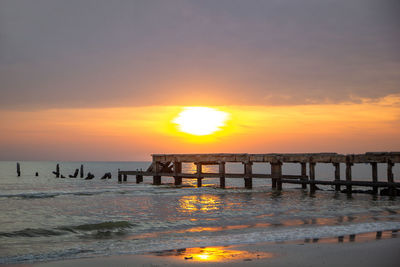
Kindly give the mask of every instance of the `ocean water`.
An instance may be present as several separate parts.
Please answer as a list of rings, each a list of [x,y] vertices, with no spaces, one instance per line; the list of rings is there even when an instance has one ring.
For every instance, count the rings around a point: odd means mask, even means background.
[[[204,179],[202,188],[196,188],[196,180],[183,179],[183,187],[174,187],[172,178],[163,178],[161,186],[153,186],[151,177],[144,177],[144,183],[136,184],[133,176],[128,177],[128,182],[119,184],[117,180],[117,169],[126,170],[146,169],[150,162],[83,162],[86,174],[88,170],[96,176],[92,181],[79,178],[57,178],[52,174],[58,162],[21,162],[22,176],[16,177],[16,162],[0,162],[0,264],[32,262],[96,256],[143,253],[191,247],[223,246],[227,245],[314,239],[400,229],[400,197],[375,196],[364,194],[355,194],[350,198],[343,194],[332,191],[332,186],[324,186],[312,196],[298,185],[285,184],[282,193],[271,190],[270,179],[253,179],[253,190],[243,189],[243,179],[226,179],[227,189],[218,189],[218,179]],[[370,180],[371,172],[369,165],[354,165],[353,176],[355,180]],[[333,179],[334,169],[330,164],[318,164],[316,171],[318,179]],[[81,162],[59,162],[62,174],[67,176],[80,166]],[[283,174],[298,174],[300,170],[299,164],[283,164]],[[269,166],[265,164],[253,164],[254,173],[269,173]],[[227,172],[242,172],[244,167],[240,164],[227,164]],[[378,167],[380,181],[386,180],[386,166],[380,163]],[[394,168],[395,181],[399,181],[400,168],[397,163]],[[112,179],[99,180],[105,172],[112,172]],[[184,171],[194,172],[194,165],[183,164]],[[206,166],[204,172],[217,170]],[[35,178],[35,171],[40,175]]]

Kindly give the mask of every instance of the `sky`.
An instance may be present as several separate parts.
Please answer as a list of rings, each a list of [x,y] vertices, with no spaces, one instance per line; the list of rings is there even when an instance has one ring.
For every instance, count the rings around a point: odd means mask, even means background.
[[[249,0],[245,1],[233,0],[148,0],[138,1],[72,0],[0,0],[0,160],[149,160],[152,153],[191,153],[226,152],[268,153],[275,152],[319,152],[362,153],[368,151],[400,151],[400,33],[400,2],[395,0]],[[190,106],[212,107],[230,114],[226,124],[212,135],[199,137],[180,132],[173,121],[184,108]]]

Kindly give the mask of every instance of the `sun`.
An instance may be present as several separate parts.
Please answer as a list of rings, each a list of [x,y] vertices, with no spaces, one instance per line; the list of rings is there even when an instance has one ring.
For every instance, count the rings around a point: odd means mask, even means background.
[[[213,108],[207,107],[185,107],[172,122],[177,124],[179,131],[193,135],[200,136],[209,135],[215,132],[220,130],[225,124],[229,116],[228,112],[224,112]]]

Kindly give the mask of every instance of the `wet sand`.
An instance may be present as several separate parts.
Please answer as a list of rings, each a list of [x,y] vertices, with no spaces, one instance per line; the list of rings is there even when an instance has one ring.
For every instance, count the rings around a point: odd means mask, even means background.
[[[371,266],[399,266],[400,262],[400,238],[389,238],[391,239],[372,240],[356,242],[349,242],[348,238],[342,242],[338,242],[333,239],[327,239],[321,242],[311,240],[309,241],[294,241],[290,243],[276,244],[257,244],[221,247],[191,248],[176,250],[164,251],[142,255],[135,255],[104,257],[49,262],[21,265],[18,266],[47,267],[53,266],[57,267],[76,266],[80,267],[131,266],[184,266],[193,265],[216,266],[288,266],[360,266],[364,267]]]

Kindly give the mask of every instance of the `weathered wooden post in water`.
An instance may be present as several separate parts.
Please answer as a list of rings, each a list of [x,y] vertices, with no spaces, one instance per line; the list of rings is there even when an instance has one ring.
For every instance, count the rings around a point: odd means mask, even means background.
[[[315,167],[316,163],[313,161],[312,157],[310,157],[309,166],[310,185],[310,193],[315,193],[316,189],[315,180]]]
[[[17,176],[20,177],[21,173],[20,168],[20,164],[21,163],[17,162],[17,168],[16,166],[17,170]]]
[[[372,167],[372,179],[373,183],[379,182],[378,181],[378,173],[377,162],[373,162],[371,163],[370,163]],[[373,194],[377,194],[378,192],[378,188],[377,186],[373,186]]]
[[[301,176],[303,177],[302,179],[303,181],[309,179],[307,178],[306,169],[306,162],[301,162]],[[302,184],[302,189],[307,189],[307,184],[305,183]]]
[[[201,177],[202,169],[202,164],[203,163],[199,162],[194,163],[196,164],[197,181],[197,185],[198,187],[202,187],[202,180],[203,178]]]
[[[178,176],[182,171],[182,163],[177,161],[174,161],[173,163],[174,179],[174,184],[177,185],[181,185],[182,183],[182,177]]]
[[[161,176],[159,175],[160,169],[160,163],[156,161],[154,163],[154,169],[155,175],[153,177],[153,185],[161,185]]]
[[[272,187],[273,189],[282,190],[282,162],[278,161],[276,162],[271,162],[271,171],[272,183]]]
[[[244,180],[245,188],[247,189],[251,189],[252,187],[252,162],[246,161],[248,162],[243,162],[244,166]]]
[[[119,183],[122,182],[122,175],[120,171],[120,169],[118,169],[118,181]]]
[[[141,182],[143,182],[143,176],[141,175],[136,175],[136,183],[139,184]]]
[[[347,183],[346,188],[347,194],[351,195],[352,193],[352,187],[351,183],[352,179],[352,170],[351,170],[353,163],[351,160],[350,156],[346,156],[346,181],[348,184]]]
[[[83,164],[81,164],[80,169],[80,178],[84,178],[84,169]]]
[[[387,178],[389,185],[389,196],[395,196],[396,194],[396,189],[393,185],[392,183],[394,183],[394,178],[392,168],[394,165],[394,163],[389,160],[387,162]]]
[[[336,182],[340,182],[340,163],[335,162],[334,164],[333,162],[333,164],[335,168],[335,180]],[[335,191],[340,191],[341,187],[340,184],[335,184]]]
[[[60,176],[60,168],[58,163],[56,166],[56,177],[59,178]]]
[[[225,162],[219,161],[219,172],[220,184],[220,188],[225,188]]]

